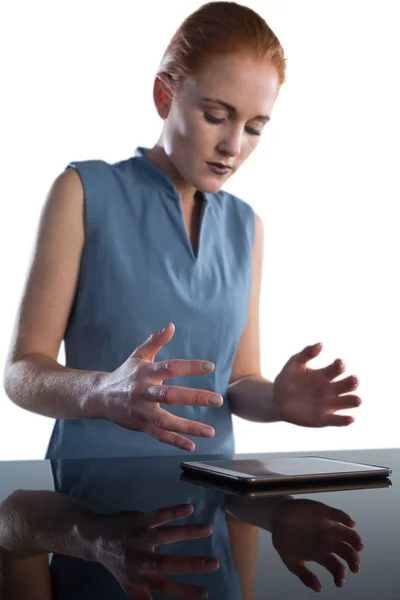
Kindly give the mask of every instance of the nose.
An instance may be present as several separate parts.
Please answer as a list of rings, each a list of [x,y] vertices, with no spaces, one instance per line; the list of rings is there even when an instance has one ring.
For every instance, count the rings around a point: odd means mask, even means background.
[[[242,148],[243,134],[243,130],[239,127],[233,127],[226,131],[223,140],[221,140],[217,147],[218,151],[225,155],[233,158],[239,156]]]

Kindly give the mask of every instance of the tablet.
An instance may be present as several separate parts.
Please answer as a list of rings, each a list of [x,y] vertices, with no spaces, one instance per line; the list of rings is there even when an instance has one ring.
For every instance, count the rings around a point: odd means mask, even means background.
[[[382,477],[371,479],[350,480],[300,483],[300,482],[284,485],[277,485],[242,487],[241,485],[234,485],[228,480],[220,480],[197,476],[188,472],[183,472],[180,477],[181,481],[207,488],[227,494],[249,498],[262,498],[275,497],[285,495],[313,494],[343,491],[349,491],[388,488],[392,487],[392,483],[390,479]]]
[[[366,478],[388,477],[392,471],[388,467],[343,461],[339,460],[314,456],[269,458],[262,460],[246,459],[207,461],[184,461],[180,464],[183,471],[223,481],[235,482],[242,485],[251,486],[285,485],[295,483],[302,483]]]

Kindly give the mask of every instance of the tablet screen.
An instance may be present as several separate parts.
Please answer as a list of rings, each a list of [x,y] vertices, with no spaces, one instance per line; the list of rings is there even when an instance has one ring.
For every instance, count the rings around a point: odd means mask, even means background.
[[[189,462],[185,462],[185,465],[192,466],[197,470],[212,472],[216,474],[229,474],[239,477],[264,478],[262,479],[285,477],[295,477],[350,473],[356,473],[379,472],[385,469],[384,467],[369,465],[316,457],[289,457],[285,458],[274,458],[263,460],[246,459],[240,460],[228,460]]]

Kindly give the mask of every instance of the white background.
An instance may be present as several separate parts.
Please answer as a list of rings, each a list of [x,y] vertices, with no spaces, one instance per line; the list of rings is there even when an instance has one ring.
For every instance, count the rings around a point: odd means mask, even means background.
[[[261,300],[262,375],[273,380],[291,355],[318,341],[325,344],[320,356],[309,364],[321,368],[340,356],[346,364],[346,373],[359,376],[362,406],[350,412],[357,420],[348,428],[309,429],[286,424],[256,424],[234,419],[237,452],[319,450],[399,446],[399,393],[397,385],[400,334],[398,269],[400,241],[398,235],[400,107],[399,78],[400,44],[396,0],[291,0],[242,2],[260,12],[281,40],[289,60],[286,82],[259,147],[225,188],[250,203],[263,220],[265,229],[264,267]],[[157,141],[162,125],[152,102],[152,83],[164,49],[182,20],[203,3],[195,1],[143,2],[116,0],[109,2],[70,1],[5,3],[1,10],[2,99],[0,112],[1,142],[0,258],[1,262],[0,358],[4,365],[13,323],[32,253],[40,211],[51,183],[70,161],[98,158],[113,162],[132,156],[137,145],[151,147]],[[43,459],[54,421],[17,408],[0,390],[0,459]]]

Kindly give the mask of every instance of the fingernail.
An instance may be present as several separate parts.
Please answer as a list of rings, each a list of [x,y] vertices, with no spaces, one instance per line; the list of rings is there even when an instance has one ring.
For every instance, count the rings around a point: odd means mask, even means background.
[[[214,434],[213,435],[213,431],[206,429],[202,429],[200,432],[201,436],[209,438],[212,438]]]
[[[212,406],[220,406],[222,405],[222,401],[220,397],[215,395],[213,395],[208,398],[208,404]]]
[[[217,562],[215,558],[208,558],[210,559],[205,559],[204,563],[206,567],[215,566],[216,566]]]
[[[211,362],[206,362],[202,364],[202,368],[207,371],[212,371],[214,368],[214,364]]]
[[[185,504],[178,507],[178,510],[182,510],[184,512],[192,512],[194,508],[193,505],[189,504]]]
[[[189,452],[192,452],[193,449],[192,446],[188,445],[186,445],[182,448],[185,450]]]
[[[209,593],[206,591],[200,591],[199,593],[198,591],[197,597],[201,600],[207,600],[209,597]]]
[[[161,333],[164,333],[168,327],[169,326],[169,322],[161,331]]]

